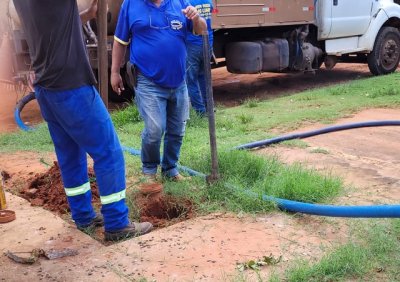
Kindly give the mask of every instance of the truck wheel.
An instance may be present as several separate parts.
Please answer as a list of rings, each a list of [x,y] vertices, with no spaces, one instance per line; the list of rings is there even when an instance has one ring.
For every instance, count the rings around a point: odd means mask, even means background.
[[[400,57],[400,33],[398,29],[391,27],[383,27],[379,32],[374,45],[372,52],[368,54],[368,65],[370,70],[372,74],[377,75],[381,75],[388,74],[394,72],[397,68],[399,63]]]

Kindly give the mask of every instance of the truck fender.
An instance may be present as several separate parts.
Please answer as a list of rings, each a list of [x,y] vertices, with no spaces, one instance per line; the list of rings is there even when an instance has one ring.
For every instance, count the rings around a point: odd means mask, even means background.
[[[394,18],[400,20],[400,5],[394,4],[392,4],[378,10],[378,11],[373,17],[367,31],[364,35],[359,38],[359,43],[358,45],[359,49],[363,49],[368,51],[372,51],[373,49],[376,38],[380,30],[388,20]]]

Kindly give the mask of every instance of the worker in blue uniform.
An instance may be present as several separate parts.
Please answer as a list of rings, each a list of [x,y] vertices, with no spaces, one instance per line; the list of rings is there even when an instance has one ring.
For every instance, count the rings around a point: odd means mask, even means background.
[[[122,79],[120,73],[120,68],[124,61],[127,46],[130,46],[130,63],[133,67],[135,75],[135,100],[145,125],[142,135],[142,141],[141,156],[143,173],[150,178],[154,178],[157,172],[158,167],[161,163],[161,171],[163,176],[172,180],[179,181],[185,178],[176,170],[187,120],[189,116],[189,99],[185,80],[186,50],[186,40],[188,31],[201,35],[206,29],[206,21],[198,15],[198,11],[185,0],[125,0],[122,5],[115,33],[112,58],[111,83],[114,91],[118,93],[123,89]],[[163,136],[164,142],[163,157],[160,161],[160,147]]]
[[[203,36],[198,36],[192,33],[188,33],[187,42],[187,70],[186,79],[191,105],[197,114],[201,116],[204,116],[207,110],[206,83],[205,79],[204,66],[203,43]],[[191,4],[197,9],[201,17],[202,17],[206,20],[208,33],[210,58],[212,53],[213,39],[213,31],[211,27],[211,17],[213,8],[213,4],[211,0],[189,0]]]
[[[105,240],[116,240],[148,233],[152,228],[151,223],[131,223],[128,218],[128,208],[125,202],[126,191],[124,158],[119,141],[107,110],[94,86],[96,81],[91,68],[82,36],[82,19],[86,21],[95,16],[97,8],[97,0],[93,0],[90,7],[79,15],[76,0],[14,0],[15,7],[20,18],[28,45],[35,77],[34,85],[36,97],[43,116],[47,123],[54,144],[63,182],[71,211],[72,217],[79,229],[105,225]],[[92,196],[87,170],[87,153],[93,158],[95,175],[100,194],[102,216],[96,214],[91,204]]]

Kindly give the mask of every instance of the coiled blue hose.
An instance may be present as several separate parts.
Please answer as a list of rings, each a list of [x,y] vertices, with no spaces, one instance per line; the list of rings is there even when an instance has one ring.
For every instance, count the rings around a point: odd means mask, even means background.
[[[258,141],[245,144],[235,147],[235,149],[248,149],[275,144],[285,141],[296,139],[302,139],[314,136],[333,132],[346,130],[367,127],[393,126],[400,126],[400,120],[387,120],[385,121],[370,121],[366,122],[352,123],[340,125],[331,126],[316,130],[309,131],[301,133],[297,133],[279,136],[274,138],[262,140],[263,141]]]
[[[339,206],[314,204],[301,202],[278,198],[266,195],[262,195],[262,199],[266,201],[271,201],[276,203],[280,209],[291,212],[302,213],[321,216],[338,217],[371,218],[400,218],[400,205],[379,205],[357,206]],[[389,126],[400,126],[400,121],[394,120],[389,120],[387,121],[373,121],[347,124],[332,126],[316,130],[300,133],[285,135],[273,138],[246,144],[235,147],[235,149],[247,149],[270,145],[289,140],[305,138],[337,131],[359,128],[366,127]],[[206,175],[183,166],[179,166],[179,169],[195,176],[206,178]],[[124,150],[134,155],[140,156],[140,151],[127,147],[123,147]],[[255,197],[260,197],[256,193],[246,190],[248,195]],[[240,189],[232,185],[225,185],[230,189]]]
[[[19,128],[24,131],[29,131],[34,130],[34,128],[26,125],[25,124],[22,120],[20,115],[25,105],[31,101],[35,99],[35,94],[34,92],[30,92],[29,94],[25,96],[17,103],[14,113],[14,118]]]

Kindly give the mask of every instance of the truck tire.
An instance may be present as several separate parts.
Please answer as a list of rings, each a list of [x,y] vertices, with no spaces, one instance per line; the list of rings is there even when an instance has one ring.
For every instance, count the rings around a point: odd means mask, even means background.
[[[399,63],[400,57],[400,33],[397,28],[389,27],[383,27],[379,32],[375,41],[373,50],[368,55],[367,59],[369,68],[371,73],[375,75],[381,75],[388,74],[394,72],[397,68]]]

